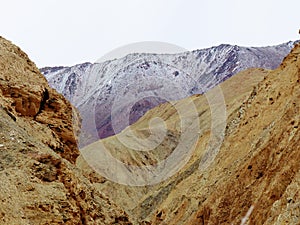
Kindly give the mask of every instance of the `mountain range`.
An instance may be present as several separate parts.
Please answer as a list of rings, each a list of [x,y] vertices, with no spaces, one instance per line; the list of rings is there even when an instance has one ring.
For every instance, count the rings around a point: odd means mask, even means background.
[[[128,126],[117,134],[94,142],[79,149],[77,144],[81,121],[79,113],[64,96],[51,87],[37,67],[21,49],[0,36],[0,188],[0,224],[18,225],[23,224],[73,224],[168,225],[261,224],[267,225],[282,224],[299,224],[300,218],[300,104],[300,44],[295,44],[275,69],[251,68],[241,71],[215,86],[207,89],[197,90],[187,97],[162,103],[149,110],[134,123]],[[127,81],[118,80],[120,91]],[[187,84],[175,93],[189,90]],[[181,76],[172,70],[174,77]],[[125,88],[125,94],[131,90]]]
[[[185,98],[194,94],[202,94],[239,72],[248,68],[256,68],[275,69],[293,46],[295,42],[290,42],[279,45],[267,47],[243,47],[224,44],[215,47],[176,54],[130,54],[125,57],[100,63],[85,63],[69,67],[50,67],[42,68],[41,71],[45,76],[51,86],[66,97],[80,112],[82,119],[82,131],[80,141],[80,146],[84,146],[101,138],[105,138],[119,132],[136,121],[150,109],[162,103]]]

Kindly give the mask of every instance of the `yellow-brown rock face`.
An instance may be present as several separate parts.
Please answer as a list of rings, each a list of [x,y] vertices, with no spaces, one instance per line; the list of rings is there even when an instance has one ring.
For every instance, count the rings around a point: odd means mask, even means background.
[[[33,63],[29,60],[28,56],[17,47],[13,45],[9,42],[2,38],[0,40],[0,80],[1,106],[11,113],[11,115],[17,118],[20,117],[23,119],[33,120],[39,123],[47,126],[51,129],[50,134],[57,139],[57,144],[51,147],[51,143],[46,143],[55,151],[60,153],[65,158],[72,162],[74,162],[79,154],[77,146],[76,138],[79,128],[79,122],[76,110],[74,110],[69,102],[65,100],[63,96],[59,94],[49,86],[46,80]]]
[[[126,213],[101,193],[95,189],[74,165],[75,160],[79,153],[76,142],[76,134],[79,128],[79,120],[75,110],[72,116],[72,106],[59,94],[48,86],[47,82],[35,66],[21,50],[5,39],[0,38],[0,181],[0,224],[8,225],[39,224],[131,224]]]

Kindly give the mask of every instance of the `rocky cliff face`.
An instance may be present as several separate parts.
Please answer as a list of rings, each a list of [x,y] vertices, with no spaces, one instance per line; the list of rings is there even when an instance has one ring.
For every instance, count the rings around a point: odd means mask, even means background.
[[[30,120],[50,128],[51,134],[50,134],[56,141],[55,145],[46,140],[42,140],[47,144],[56,152],[71,162],[75,161],[79,153],[77,146],[77,142],[76,138],[79,130],[79,122],[76,110],[72,108],[71,104],[61,95],[51,88],[49,86],[46,79],[41,75],[39,71],[26,55],[18,48],[7,42],[2,39],[1,45],[0,84],[1,98],[0,102],[3,108],[14,118],[21,117],[25,119]]]
[[[213,97],[219,94],[219,87],[212,89],[205,95],[196,95],[180,101],[161,105],[149,111],[140,120],[117,135],[94,143],[81,150],[83,155],[78,158],[77,163],[97,189],[106,193],[135,218],[135,224],[273,224],[299,224],[300,218],[300,131],[299,126],[300,116],[300,45],[297,45],[285,59],[277,69],[271,71],[258,69],[246,70],[225,81],[220,87],[224,95],[224,102]],[[124,163],[122,167],[114,164],[114,173],[108,173],[111,168],[104,170],[98,162],[102,162],[98,152],[104,147],[117,160]],[[179,145],[186,148],[190,142],[195,143],[191,152],[183,152],[176,157],[182,157],[183,164],[176,169],[176,165],[168,164],[170,157]],[[149,178],[157,179],[161,173],[153,173],[153,165],[173,172],[165,177],[160,177],[162,182],[154,183]],[[136,146],[144,146],[149,135],[157,146],[150,151],[135,151]],[[165,128],[151,119],[157,117],[164,119]],[[181,129],[180,124],[188,124],[188,135],[184,137],[185,131]],[[140,176],[135,176],[138,168],[144,168]],[[224,105],[226,110],[226,121],[222,121]],[[197,112],[196,117],[191,110],[195,105]],[[160,138],[166,129],[164,139]],[[150,132],[149,123],[151,128],[155,132]],[[138,184],[149,184],[143,187]],[[161,160],[166,164],[160,165]],[[134,186],[124,185],[126,183]],[[122,184],[115,183],[112,180]]]
[[[171,55],[141,54],[131,54],[123,58],[102,63],[86,63],[70,67],[57,67],[41,69],[51,86],[61,93],[77,107],[82,117],[83,135],[81,141],[82,146],[99,139],[107,137],[119,132],[129,125],[138,120],[148,110],[166,101],[177,100],[196,94],[203,93],[242,70],[249,68],[258,68],[275,69],[293,46],[293,41],[278,46],[251,48],[227,45],[222,45],[211,48]]]
[[[0,163],[1,192],[0,197],[0,224],[112,224],[131,224],[126,214],[105,196],[93,188],[90,183],[75,166],[74,163],[79,153],[76,143],[80,122],[77,112],[65,98],[49,86],[46,80],[33,63],[29,60],[28,56],[17,47],[0,36]]]

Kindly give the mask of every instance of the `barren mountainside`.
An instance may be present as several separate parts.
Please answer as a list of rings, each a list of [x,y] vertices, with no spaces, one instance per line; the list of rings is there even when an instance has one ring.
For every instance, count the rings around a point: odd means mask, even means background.
[[[107,137],[119,132],[134,122],[150,109],[164,102],[182,99],[195,94],[203,93],[235,74],[247,68],[256,68],[275,69],[292,48],[293,41],[276,46],[264,47],[242,47],[223,44],[215,47],[176,54],[130,54],[122,58],[95,64],[87,63],[81,64],[71,67],[50,67],[41,69],[51,86],[61,93],[77,107],[82,117],[82,137],[80,143],[82,147],[96,140]]]
[[[0,188],[0,224],[100,224],[172,225],[257,224],[300,224],[300,91],[300,44],[296,45],[276,69],[253,68],[242,71],[204,93],[199,93],[177,101],[171,101],[159,105],[149,110],[135,122],[116,135],[94,142],[79,150],[77,146],[77,138],[81,120],[77,111],[63,96],[49,86],[46,80],[26,54],[10,42],[0,36]],[[156,70],[149,65],[149,73],[146,77]],[[122,84],[118,82],[121,91]]]
[[[76,162],[97,189],[105,193],[126,211],[134,220],[134,224],[239,224],[300,224],[300,135],[299,122],[300,108],[299,104],[300,94],[300,47],[298,44],[276,70],[251,69],[241,72],[209,91],[204,95],[197,95],[175,102],[163,104],[147,112],[142,118],[119,134],[96,142],[82,149],[82,154]],[[135,151],[135,146],[144,146],[149,136],[156,147],[149,151]],[[106,151],[122,164],[109,158],[114,164],[113,168],[104,168],[102,158],[107,157]],[[152,122],[155,117],[163,118],[165,127],[160,123]],[[172,157],[173,153],[179,152],[180,161]],[[221,89],[223,93],[225,101],[217,97]],[[224,105],[226,109],[226,120],[221,119],[224,113]],[[172,172],[164,174],[164,169]],[[196,108],[196,114],[191,111]],[[186,127],[179,126],[186,123]],[[189,146],[191,151],[186,150]],[[163,132],[165,136],[161,139]]]

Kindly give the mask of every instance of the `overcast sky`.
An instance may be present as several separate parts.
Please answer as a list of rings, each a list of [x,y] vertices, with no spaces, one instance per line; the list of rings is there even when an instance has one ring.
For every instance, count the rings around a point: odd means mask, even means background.
[[[102,0],[59,0],[9,0],[5,1],[0,0],[0,35],[12,41],[21,47],[39,67],[48,66],[71,65],[83,62],[93,62],[114,49],[130,43],[145,41],[159,41],[177,45],[190,50],[209,47],[223,43],[235,44],[246,46],[261,46],[278,44],[291,40],[299,39],[298,31],[300,27],[300,0],[294,0],[212,0]]]

